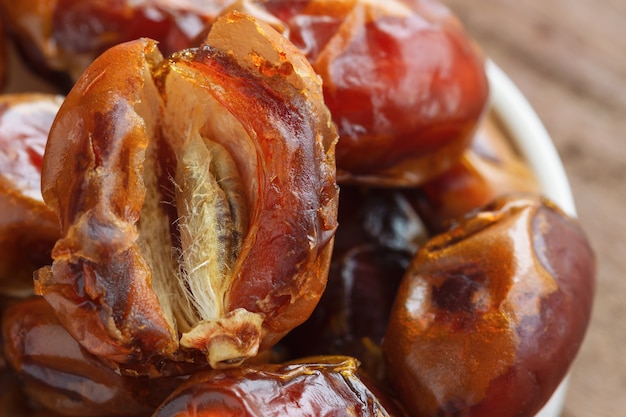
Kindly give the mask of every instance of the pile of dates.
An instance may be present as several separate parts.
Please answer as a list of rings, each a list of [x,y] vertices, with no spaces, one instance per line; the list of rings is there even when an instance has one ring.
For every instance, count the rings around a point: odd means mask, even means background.
[[[587,331],[594,290],[595,256],[577,221],[546,197],[489,104],[489,85],[482,53],[450,11],[435,0],[115,0],[1,0],[0,99],[0,417],[53,416],[294,416],[533,417],[566,376]],[[50,86],[46,93],[19,82],[27,73]]]

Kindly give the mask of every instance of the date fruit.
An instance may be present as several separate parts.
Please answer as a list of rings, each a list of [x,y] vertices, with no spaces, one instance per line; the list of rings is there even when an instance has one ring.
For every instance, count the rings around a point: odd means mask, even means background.
[[[160,42],[163,53],[168,54],[189,47],[208,22],[233,0],[212,0],[208,1],[186,0],[109,0],[26,0],[17,2],[12,0],[0,0],[0,10],[6,19],[13,38],[32,69],[48,78],[64,79],[71,85],[97,56],[114,45],[141,37],[153,38]]]
[[[270,364],[205,372],[194,375],[180,386],[159,408],[152,417],[193,417],[222,415],[246,417],[266,417],[291,416],[308,417],[348,415],[358,417],[381,417],[388,416],[401,417],[405,415],[399,406],[377,388],[368,383],[367,379],[359,375],[358,362],[351,357],[332,356],[307,358],[301,361],[278,365]]]
[[[582,342],[590,317],[595,275],[595,257],[587,239],[576,221],[568,217],[557,206],[542,198],[530,195],[502,198],[443,233],[434,237],[419,250],[400,286],[383,344],[391,380],[408,410],[419,416],[533,417],[551,396],[566,374]]]
[[[36,291],[45,297],[69,332],[91,353],[115,362],[136,365],[137,372],[160,372],[163,361],[186,362],[202,351],[211,367],[234,366],[268,348],[310,315],[325,287],[337,221],[337,197],[334,151],[337,135],[324,102],[319,79],[304,56],[273,28],[244,14],[233,12],[216,21],[202,47],[184,50],[164,59],[153,40],[142,39],[112,47],[91,65],[67,97],[51,130],[42,171],[43,198],[61,219],[62,237],[53,248],[53,265],[39,270],[35,281]]]
[[[540,193],[540,187],[528,164],[515,150],[510,139],[506,134],[493,111],[482,120],[469,148],[463,154],[460,160],[450,169],[419,187],[406,189],[404,196],[419,214],[431,233],[439,233],[445,231],[451,221],[483,207],[497,198],[513,193],[527,192]]]
[[[33,93],[5,94],[0,97],[0,294],[13,297],[22,297],[32,295],[33,289],[32,275],[35,270],[51,262],[50,255],[53,245],[60,236],[60,227],[56,215],[45,205],[40,191],[42,159],[50,127],[63,100],[61,96]]]
[[[304,52],[324,82],[324,96],[338,127],[340,138],[337,148],[338,182],[391,186],[417,185],[451,167],[469,145],[473,132],[486,107],[488,88],[483,55],[464,31],[459,22],[443,4],[427,0],[402,1],[398,0],[375,1],[365,0],[309,0],[296,2],[288,0],[266,0],[257,2],[284,24],[286,36]]]
[[[326,289],[310,318],[287,335],[280,344],[291,358],[318,355],[346,355],[354,357],[361,362],[361,368],[376,379],[384,379],[384,367],[380,347],[387,325],[389,313],[399,284],[416,250],[428,238],[419,218],[400,190],[367,188],[343,185],[340,192],[338,221],[340,225],[337,230],[331,265]]]
[[[38,406],[65,416],[98,417],[113,416],[135,416],[148,415],[154,411],[158,405],[180,385],[183,379],[173,378],[155,378],[124,376],[84,350],[67,332],[60,324],[47,302],[39,296],[16,304],[8,309],[2,320],[2,330],[6,344],[5,349],[9,363],[18,376],[28,398],[36,402]]]

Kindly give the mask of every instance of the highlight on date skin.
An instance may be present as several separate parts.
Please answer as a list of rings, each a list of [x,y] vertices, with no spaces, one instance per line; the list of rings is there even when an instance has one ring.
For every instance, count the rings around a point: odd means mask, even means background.
[[[270,26],[235,11],[216,21],[202,46],[163,58],[154,41],[145,38],[115,46],[99,57],[82,76],[67,97],[51,130],[42,170],[43,198],[61,219],[62,237],[52,250],[53,264],[36,272],[35,290],[47,300],[70,333],[91,353],[145,374],[181,373],[177,367],[167,370],[165,363],[199,363],[198,354],[213,368],[235,366],[269,347],[310,315],[324,289],[336,226],[338,190],[335,181],[334,147],[338,136],[322,97],[320,81],[302,54]]]
[[[595,280],[595,255],[578,223],[550,201],[534,194],[501,197],[479,211],[468,215],[445,232],[435,236],[419,249],[400,284],[382,346],[388,364],[389,376],[408,410],[419,416],[459,415],[482,417],[536,415],[566,375],[581,345],[590,319]]]

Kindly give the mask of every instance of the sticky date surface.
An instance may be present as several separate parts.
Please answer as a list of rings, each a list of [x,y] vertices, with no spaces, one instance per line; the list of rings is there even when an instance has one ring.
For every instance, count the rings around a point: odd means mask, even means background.
[[[164,53],[168,54],[190,46],[209,20],[234,0],[213,0],[209,1],[187,0],[142,0],[138,1],[120,0],[103,1],[95,0],[26,0],[20,3],[9,0],[0,0],[0,8],[8,23],[8,28],[18,47],[34,71],[56,81],[57,85],[62,81],[71,85],[98,55],[114,45],[141,37],[148,37],[159,41]]]
[[[149,415],[182,381],[175,378],[158,378],[150,379],[146,377],[124,376],[81,347],[61,325],[47,302],[40,297],[36,297],[11,306],[4,315],[2,321],[2,331],[6,344],[5,349],[10,367],[19,377],[19,386],[23,387],[32,405],[43,407],[51,412],[69,416],[128,416]],[[22,407],[27,408],[27,403],[22,397]]]
[[[400,286],[383,343],[383,350],[389,366],[391,380],[412,413],[422,416],[456,415],[477,416],[533,416],[548,400],[567,372],[580,346],[589,321],[594,288],[595,258],[587,240],[577,223],[551,203],[539,197],[500,198],[487,208],[432,239],[419,250]]]
[[[488,88],[482,55],[467,37],[456,18],[441,4],[429,1],[390,1],[378,2],[363,0],[340,1],[316,0],[294,2],[286,0],[270,0],[259,2],[286,25],[286,34],[307,56],[324,81],[324,96],[339,130],[340,140],[337,146],[338,178],[340,182],[354,182],[378,185],[416,185],[449,168],[468,145],[486,103]]]
[[[337,216],[334,153],[336,134],[323,100],[319,81],[304,57],[272,28],[236,12],[216,22],[203,47],[182,51],[164,60],[154,41],[143,39],[114,47],[93,63],[68,96],[51,131],[42,174],[44,199],[61,218],[63,238],[54,246],[52,267],[39,271],[35,287],[53,307],[65,326],[90,352],[145,372],[164,372],[151,366],[160,361],[189,362],[196,352],[203,352],[212,367],[235,365],[271,345],[310,314],[324,288]],[[251,43],[237,43],[240,38],[249,38]]]
[[[400,417],[404,415],[400,408],[381,391],[359,375],[358,362],[349,357],[333,356],[335,357],[315,357],[281,365],[262,365],[197,374],[188,380],[167,399],[152,416],[157,417],[194,417],[220,415],[234,415],[246,417],[311,416],[350,415],[359,417],[374,416],[393,416]]]

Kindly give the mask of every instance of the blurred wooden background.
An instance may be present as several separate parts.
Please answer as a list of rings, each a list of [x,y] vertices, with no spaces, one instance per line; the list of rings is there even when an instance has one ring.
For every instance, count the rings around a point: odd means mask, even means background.
[[[442,0],[453,9],[485,51],[514,81],[532,104],[550,133],[561,156],[573,190],[579,217],[590,237],[598,257],[598,278],[594,312],[589,332],[573,370],[563,417],[618,417],[626,415],[626,271],[626,125],[626,3],[622,0],[554,0],[532,1],[502,0]]]

